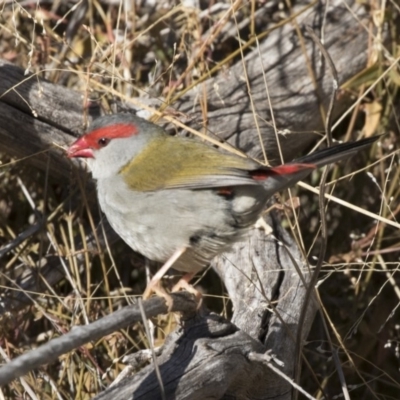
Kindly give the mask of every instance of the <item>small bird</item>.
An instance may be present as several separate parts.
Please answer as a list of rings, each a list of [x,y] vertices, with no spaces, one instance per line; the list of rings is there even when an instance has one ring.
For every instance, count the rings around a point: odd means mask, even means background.
[[[100,205],[112,227],[131,248],[148,258],[165,264],[155,275],[147,287],[143,297],[148,297],[153,291],[166,297],[159,283],[161,278],[170,267],[186,273],[178,287],[189,287],[188,283],[195,274],[208,265],[215,256],[224,252],[235,242],[239,241],[247,230],[256,222],[263,210],[268,199],[276,193],[291,186],[308,175],[314,169],[348,157],[375,142],[376,136],[355,142],[344,143],[318,151],[289,163],[274,167],[264,166],[251,159],[221,152],[215,148],[193,139],[168,135],[162,128],[148,121],[131,114],[116,114],[100,117],[94,121],[88,132],[74,142],[68,149],[68,156],[85,158],[97,183],[97,192]]]

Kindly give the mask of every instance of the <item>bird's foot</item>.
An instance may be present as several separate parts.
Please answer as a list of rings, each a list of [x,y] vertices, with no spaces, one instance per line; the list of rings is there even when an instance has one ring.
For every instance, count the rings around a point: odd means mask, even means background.
[[[196,303],[197,303],[197,311],[201,307],[203,299],[202,293],[196,289],[189,283],[191,279],[195,276],[195,273],[187,273],[174,285],[171,291],[172,292],[177,292],[183,289],[190,293],[194,295]]]
[[[173,298],[166,291],[161,285],[161,281],[157,279],[157,281],[153,278],[148,284],[143,294],[143,300],[146,300],[150,298],[153,293],[160,297],[164,298],[165,301],[169,312],[172,310],[173,302]]]
[[[168,271],[173,265],[178,258],[186,251],[186,246],[176,250],[174,253],[157,272],[148,284],[144,292],[143,296],[143,300],[149,299],[152,293],[154,293],[159,296],[164,298],[166,302],[168,308],[168,312],[170,312],[172,308],[173,302],[172,298],[165,290],[160,284],[161,280]]]

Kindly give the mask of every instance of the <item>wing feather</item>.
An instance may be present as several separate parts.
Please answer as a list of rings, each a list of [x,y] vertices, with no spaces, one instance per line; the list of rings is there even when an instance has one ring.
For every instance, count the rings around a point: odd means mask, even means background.
[[[180,188],[185,189],[201,189],[223,187],[235,185],[257,185],[258,183],[250,176],[249,172],[257,169],[261,166],[251,159],[223,153],[214,148],[191,139],[165,136],[155,139],[142,153],[127,164],[120,171],[126,184],[133,190],[142,191],[150,191],[174,189]]]

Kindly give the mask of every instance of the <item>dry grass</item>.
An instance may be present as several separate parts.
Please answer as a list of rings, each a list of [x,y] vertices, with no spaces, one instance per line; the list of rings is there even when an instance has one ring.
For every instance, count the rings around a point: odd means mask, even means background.
[[[346,86],[360,102],[340,125],[337,135],[346,139],[356,129],[364,136],[380,133],[388,133],[373,150],[334,170],[332,177],[341,177],[359,170],[350,180],[338,181],[334,195],[359,208],[359,212],[330,202],[328,212],[329,247],[319,286],[325,321],[330,327],[331,339],[323,333],[321,316],[317,317],[305,351],[322,385],[331,396],[342,394],[328,342],[332,343],[341,362],[352,398],[400,399],[400,344],[399,229],[384,223],[376,223],[360,211],[364,209],[396,223],[400,209],[398,157],[394,152],[400,130],[399,99],[400,71],[398,67],[383,77],[384,70],[399,56],[399,28],[392,24],[393,38],[389,48],[391,53],[383,53]],[[206,77],[220,60],[224,60],[224,69],[239,60],[238,44],[232,33],[237,34],[237,24],[252,16],[264,2],[220,3],[221,7],[213,6],[211,16],[205,8],[202,16],[195,10],[159,1],[154,9],[144,3],[129,10],[117,1],[91,1],[80,18],[71,6],[83,7],[83,1],[24,2],[6,1],[0,7],[0,57],[8,60],[54,82],[85,93],[85,103],[97,106],[106,112],[112,109],[117,96],[123,99],[138,96],[173,98],[200,77]],[[74,248],[74,240],[81,236],[83,244],[99,216],[91,215],[86,206],[68,197],[71,189],[49,179],[46,173],[33,170],[25,160],[13,160],[3,153],[0,174],[0,247],[14,242],[17,236],[36,224],[37,232],[28,235],[0,261],[0,291],[19,289],[12,283],[27,270],[37,268],[44,256],[59,255],[71,271],[66,278],[45,290],[28,305],[17,311],[2,315],[0,325],[0,348],[2,358],[15,358],[53,337],[70,330],[72,326],[94,320],[117,309],[142,293],[145,285],[146,262],[121,243],[96,253]],[[57,363],[48,365],[1,389],[0,398],[79,399],[90,398],[110,384],[124,367],[121,361],[123,356],[150,345],[142,326],[138,325],[109,336],[61,357]],[[319,215],[315,196],[306,190],[299,193],[302,206],[299,215],[302,241],[310,260],[318,251]],[[212,299],[214,295],[223,299],[209,302],[209,306],[222,313],[228,307],[221,286],[211,274],[201,281]],[[159,345],[176,324],[173,316],[159,318],[153,328],[155,345]],[[319,399],[321,395],[305,368],[301,385]],[[242,39],[259,32],[259,25],[246,24],[240,31]],[[390,24],[399,7],[388,1],[385,21]],[[86,265],[82,269],[75,263],[73,254],[84,251]],[[236,20],[224,17],[231,7],[239,8]],[[368,163],[376,163],[366,173],[361,170]],[[48,220],[40,225],[44,214]],[[312,178],[317,184],[318,172]],[[273,16],[281,17],[278,9]]]

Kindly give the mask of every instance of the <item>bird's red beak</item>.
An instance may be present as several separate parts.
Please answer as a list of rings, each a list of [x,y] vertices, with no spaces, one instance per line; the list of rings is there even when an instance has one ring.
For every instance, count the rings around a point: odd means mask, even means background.
[[[75,141],[69,148],[67,151],[67,154],[68,158],[74,158],[78,157],[87,158],[94,158],[93,150],[89,147],[87,142],[84,136]]]

